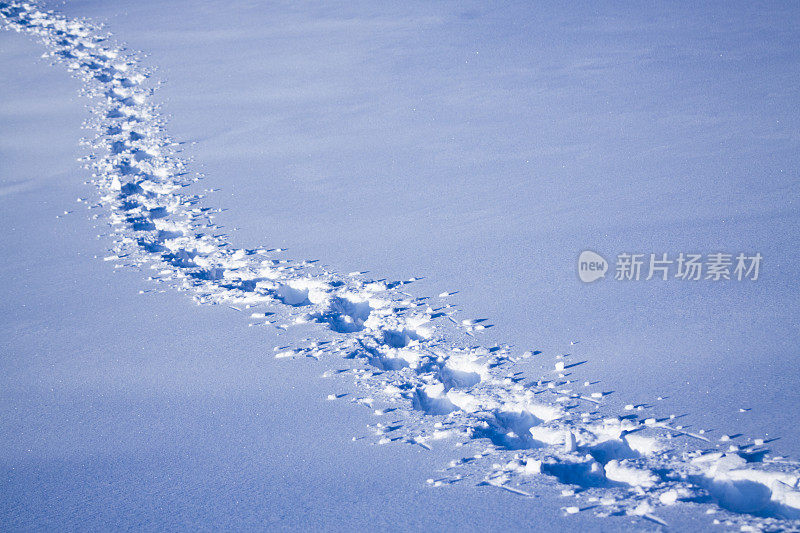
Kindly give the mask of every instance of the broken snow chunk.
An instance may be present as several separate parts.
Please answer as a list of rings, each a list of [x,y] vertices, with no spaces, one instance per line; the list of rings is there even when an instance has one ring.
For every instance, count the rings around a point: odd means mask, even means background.
[[[663,493],[659,497],[659,501],[664,505],[673,505],[677,502],[678,498],[678,492],[674,488]]]
[[[610,480],[615,481],[637,487],[650,488],[658,481],[656,476],[648,470],[630,467],[615,459],[608,462],[605,466],[606,477]]]
[[[542,471],[542,462],[538,460],[532,459],[528,459],[523,468],[523,473],[528,474],[540,474]]]

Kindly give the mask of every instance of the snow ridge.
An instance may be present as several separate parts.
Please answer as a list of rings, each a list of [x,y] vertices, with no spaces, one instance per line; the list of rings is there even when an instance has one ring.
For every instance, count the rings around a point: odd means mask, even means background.
[[[249,314],[250,325],[308,329],[306,341],[276,350],[276,357],[310,357],[331,362],[349,360],[351,366],[345,371],[328,370],[327,375],[349,372],[365,395],[353,400],[397,420],[373,426],[376,443],[401,442],[429,448],[437,441],[480,448],[484,451],[450,463],[431,483],[434,487],[471,479],[527,497],[536,480],[546,479],[566,485],[564,513],[592,512],[598,516],[626,514],[654,525],[668,525],[657,513],[668,505],[696,506],[727,526],[763,530],[800,529],[800,464],[769,456],[763,441],[731,445],[723,452],[701,433],[691,433],[671,419],[640,418],[641,407],[618,417],[600,413],[604,395],[570,380],[569,365],[557,361],[551,375],[531,380],[520,367],[539,352],[517,354],[508,346],[483,347],[474,345],[474,335],[485,327],[478,321],[456,321],[445,292],[437,298],[414,297],[403,291],[407,283],[367,279],[362,274],[339,275],[308,263],[275,258],[280,249],[236,249],[228,243],[213,221],[215,210],[201,205],[203,195],[183,191],[199,178],[191,176],[152,99],[148,71],[92,23],[68,19],[29,3],[0,1],[0,16],[6,28],[38,36],[52,58],[84,81],[84,93],[93,100],[92,117],[85,126],[93,134],[85,160],[99,195],[96,207],[106,207],[115,239],[115,250],[106,260],[152,271],[151,279],[189,292],[199,304],[224,304]]]

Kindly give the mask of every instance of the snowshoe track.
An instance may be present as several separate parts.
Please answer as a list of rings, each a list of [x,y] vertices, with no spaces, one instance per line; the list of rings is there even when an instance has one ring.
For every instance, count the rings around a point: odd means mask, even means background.
[[[99,195],[98,207],[106,207],[117,245],[106,259],[121,265],[153,270],[152,279],[191,293],[199,304],[225,304],[248,314],[252,326],[308,327],[311,336],[304,345],[281,347],[275,357],[312,357],[330,362],[348,358],[357,363],[344,371],[329,370],[325,374],[351,373],[364,395],[353,400],[395,420],[372,426],[376,443],[403,442],[428,448],[438,441],[483,448],[482,452],[452,461],[430,485],[438,486],[471,479],[524,497],[531,496],[532,479],[544,476],[564,484],[565,513],[592,512],[598,516],[626,514],[665,526],[658,509],[674,505],[695,506],[711,515],[708,519],[732,527],[771,530],[800,529],[800,464],[770,456],[763,440],[730,445],[723,451],[701,433],[690,432],[672,419],[640,418],[635,408],[619,417],[600,413],[604,394],[573,382],[564,361],[557,362],[552,374],[531,380],[519,367],[535,353],[514,354],[510,346],[475,347],[474,334],[484,328],[479,321],[455,321],[455,308],[443,302],[450,292],[435,298],[412,297],[403,290],[408,283],[371,280],[358,273],[344,276],[316,267],[312,262],[293,262],[276,258],[277,249],[236,249],[227,243],[212,218],[216,211],[201,204],[202,196],[183,191],[198,178],[191,176],[153,101],[148,72],[90,22],[69,19],[30,3],[0,2],[0,15],[6,28],[34,35],[44,43],[48,55],[84,81],[84,92],[93,100],[92,117],[85,127],[93,134],[85,160]]]

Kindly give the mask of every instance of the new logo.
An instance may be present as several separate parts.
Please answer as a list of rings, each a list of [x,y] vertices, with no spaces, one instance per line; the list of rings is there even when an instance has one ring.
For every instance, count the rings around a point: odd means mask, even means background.
[[[602,256],[592,251],[587,250],[580,253],[578,260],[578,275],[582,282],[590,283],[604,277],[608,269],[608,263]]]

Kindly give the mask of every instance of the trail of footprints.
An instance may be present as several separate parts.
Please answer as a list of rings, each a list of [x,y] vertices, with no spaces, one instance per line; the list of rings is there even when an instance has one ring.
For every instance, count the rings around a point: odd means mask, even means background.
[[[48,55],[84,81],[84,90],[93,102],[93,115],[86,128],[93,134],[85,160],[100,198],[92,207],[107,207],[116,247],[105,260],[150,271],[152,280],[190,292],[198,303],[227,305],[246,314],[251,325],[308,329],[305,344],[277,347],[275,357],[312,357],[347,368],[325,372],[329,376],[341,374],[353,377],[361,394],[351,400],[374,410],[378,421],[370,430],[375,443],[399,442],[429,448],[439,441],[467,451],[428,481],[433,486],[472,481],[526,497],[543,484],[559,485],[565,500],[564,513],[590,512],[600,516],[626,514],[654,525],[665,524],[658,510],[671,505],[694,506],[709,514],[709,520],[733,528],[773,530],[800,529],[800,464],[770,456],[763,440],[719,443],[679,425],[676,419],[641,418],[642,409],[634,406],[617,417],[602,412],[603,392],[592,392],[592,383],[575,383],[564,360],[557,361],[551,374],[532,380],[523,368],[537,353],[517,354],[508,346],[475,347],[474,335],[487,326],[480,321],[454,319],[455,308],[445,302],[452,292],[433,298],[414,297],[405,292],[407,283],[368,279],[361,273],[338,275],[309,263],[281,260],[277,249],[233,249],[213,220],[216,211],[201,204],[202,196],[183,190],[199,178],[190,175],[151,97],[147,72],[93,25],[39,9],[32,3],[0,2],[0,15],[6,28],[35,35],[46,44]],[[344,395],[331,395],[330,400],[350,399]]]

